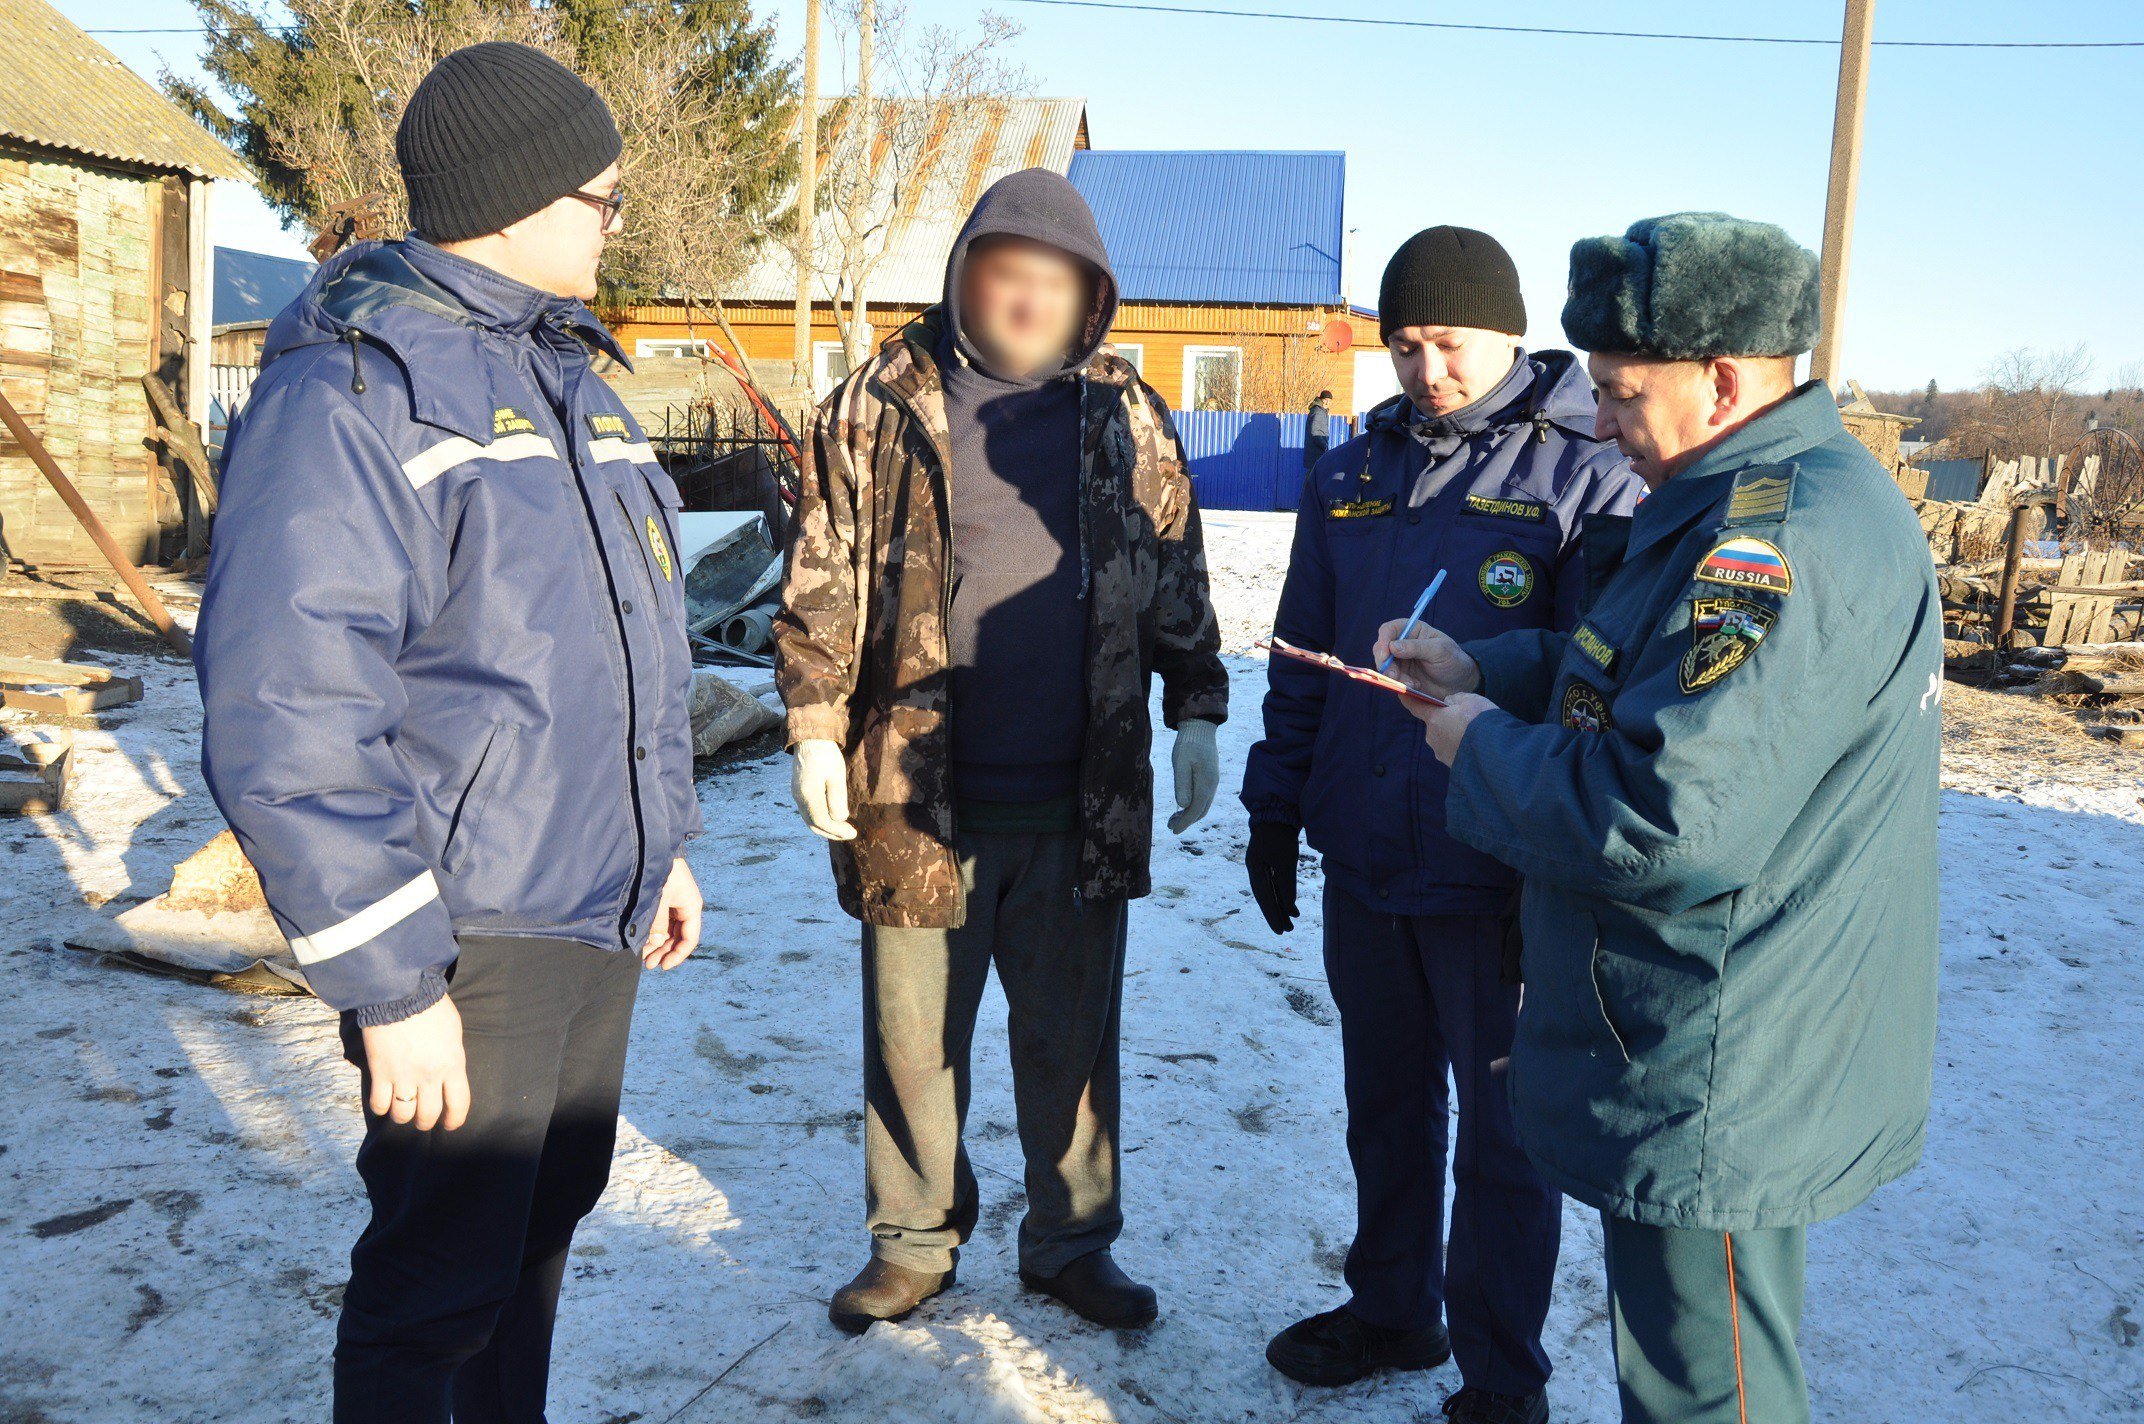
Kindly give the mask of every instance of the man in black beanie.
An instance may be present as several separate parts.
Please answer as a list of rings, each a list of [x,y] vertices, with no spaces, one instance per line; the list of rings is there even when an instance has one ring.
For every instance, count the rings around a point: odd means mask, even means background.
[[[541,1423],[556,1307],[572,1235],[608,1181],[628,1031],[641,967],[674,968],[696,945],[703,899],[680,853],[699,828],[687,710],[692,675],[676,549],[678,493],[617,396],[590,368],[592,351],[624,355],[586,307],[606,238],[619,230],[619,138],[601,98],[554,59],[517,44],[482,44],[448,55],[416,89],[396,136],[415,231],[403,241],[361,244],[330,259],[270,329],[259,380],[232,431],[196,657],[207,720],[203,770],[316,994],[341,1013],[345,1053],[360,1070],[366,1132],[357,1157],[372,1215],[353,1252],[336,1345],[334,1418],[341,1424]]]
[[[1267,1348],[1273,1366],[1305,1384],[1343,1385],[1381,1368],[1425,1370],[1456,1354],[1464,1386],[1444,1404],[1447,1417],[1476,1424],[1544,1424],[1549,1364],[1540,1342],[1559,1246],[1560,1200],[1519,1149],[1502,1079],[1520,1003],[1504,947],[1515,880],[1506,868],[1448,836],[1444,811],[1446,774],[1395,697],[1294,661],[1271,660],[1263,737],[1249,755],[1242,794],[1253,825],[1246,863],[1255,899],[1277,934],[1295,919],[1298,843],[1304,832],[1324,857],[1323,954],[1342,1025],[1350,1154],[1357,1180],[1358,1228],[1344,1268],[1351,1299],[1283,1330]],[[1563,350],[1529,354],[1518,345],[1527,324],[1515,266],[1496,239],[1466,228],[1432,227],[1403,244],[1384,272],[1379,321],[1404,394],[1370,412],[1365,433],[1329,452],[1308,474],[1274,636],[1363,665],[1384,620],[1405,615],[1441,571],[1434,615],[1479,637],[1508,630],[1568,628],[1581,590],[1578,533],[1586,516],[1630,509],[1640,488],[1612,445],[1593,438],[1594,403],[1585,371]],[[1455,1188],[1447,1238],[1443,1197],[1448,1155]],[[1458,1120],[1452,1132],[1446,1074],[1457,1084]]]

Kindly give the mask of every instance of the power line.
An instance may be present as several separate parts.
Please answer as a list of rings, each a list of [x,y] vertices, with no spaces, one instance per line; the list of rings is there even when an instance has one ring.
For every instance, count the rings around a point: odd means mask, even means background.
[[[1355,26],[1420,29],[1541,36],[1630,39],[1799,46],[1837,47],[1838,40],[1810,37],[1740,35],[1571,28],[1435,21],[1139,3],[1135,0],[1010,0],[1017,4],[1068,8],[1128,11],[1168,15],[1268,20]],[[2121,49],[2144,48],[2143,40],[2032,41],[1906,40],[1873,40],[1875,46],[1932,49]]]

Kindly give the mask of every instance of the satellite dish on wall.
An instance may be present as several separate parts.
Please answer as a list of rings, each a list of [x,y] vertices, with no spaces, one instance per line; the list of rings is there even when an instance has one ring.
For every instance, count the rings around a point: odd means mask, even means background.
[[[1320,334],[1320,349],[1329,354],[1343,353],[1351,349],[1354,343],[1354,333],[1351,324],[1341,318],[1332,318],[1325,323]]]

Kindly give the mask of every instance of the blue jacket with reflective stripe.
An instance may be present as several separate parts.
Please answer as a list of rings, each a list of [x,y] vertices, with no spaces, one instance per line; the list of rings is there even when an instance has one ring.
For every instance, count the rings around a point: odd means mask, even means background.
[[[270,328],[261,375],[230,433],[195,661],[206,715],[203,767],[212,794],[261,876],[269,902],[317,993],[332,1006],[385,1022],[436,997],[459,931],[566,938],[621,951],[639,945],[675,854],[699,828],[687,705],[692,677],[677,550],[678,492],[617,395],[590,369],[591,348],[624,357],[589,311],[416,240],[358,246],[325,264]]]
[[[1569,352],[1521,353],[1505,381],[1472,405],[1433,420],[1415,422],[1407,396],[1373,410],[1364,434],[1333,449],[1312,468],[1299,508],[1293,549],[1273,632],[1293,644],[1366,664],[1381,623],[1407,614],[1438,568],[1448,571],[1432,612],[1435,625],[1465,640],[1522,628],[1568,628],[1579,596],[1578,532],[1586,514],[1629,512],[1643,488],[1614,447],[1592,438],[1594,406],[1588,377]],[[1491,912],[1508,905],[1513,876],[1505,866],[1447,834],[1444,807],[1448,773],[1428,750],[1419,723],[1389,694],[1283,658],[1271,660],[1263,730],[1247,761],[1242,798],[1252,820],[1301,824],[1332,882],[1378,910],[1407,914]]]

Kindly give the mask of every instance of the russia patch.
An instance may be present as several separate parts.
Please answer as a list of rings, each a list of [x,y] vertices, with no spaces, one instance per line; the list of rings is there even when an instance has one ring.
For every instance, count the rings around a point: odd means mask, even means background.
[[[1582,680],[1573,680],[1566,689],[1561,701],[1561,722],[1565,727],[1576,730],[1599,733],[1611,729],[1612,719],[1607,696]]]
[[[1534,590],[1535,577],[1532,565],[1524,555],[1514,550],[1503,550],[1491,555],[1481,566],[1477,578],[1478,588],[1491,604],[1499,608],[1512,608],[1524,603]]]
[[[1701,597],[1692,601],[1691,645],[1680,663],[1678,682],[1683,694],[1699,692],[1727,676],[1751,656],[1777,620],[1777,611],[1746,599],[1731,597]]]
[[[1792,575],[1788,564],[1780,550],[1768,541],[1749,537],[1731,538],[1713,549],[1697,567],[1696,579],[1743,588],[1757,588],[1784,595],[1792,592]]]

